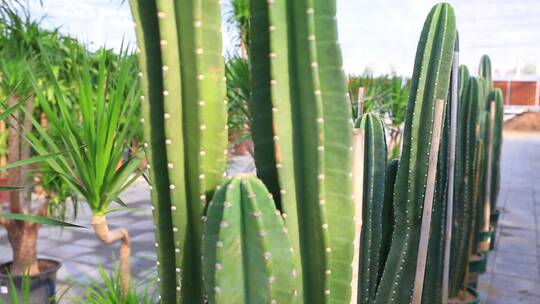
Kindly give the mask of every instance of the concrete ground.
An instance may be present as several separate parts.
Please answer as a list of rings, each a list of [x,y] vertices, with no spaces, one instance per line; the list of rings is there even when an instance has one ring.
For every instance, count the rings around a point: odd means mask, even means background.
[[[482,294],[483,303],[499,303],[504,304],[523,303],[540,304],[540,168],[540,134],[510,133],[505,133],[502,153],[501,168],[502,172],[501,183],[498,205],[501,211],[501,218],[499,224],[499,233],[495,252],[490,253],[488,263],[488,271],[480,277],[480,290]]]
[[[540,227],[538,222],[540,218],[540,135],[526,134],[506,133],[502,153],[502,176],[499,205],[502,212],[500,222],[497,249],[490,254],[488,271],[481,276],[480,287],[483,303],[529,303],[533,304],[540,303]],[[58,274],[60,290],[64,289],[76,282],[84,282],[98,276],[97,263],[110,270],[113,265],[113,254],[118,254],[119,244],[109,246],[101,244],[95,237],[91,229],[73,229],[43,228],[40,232],[38,248],[41,257],[48,257],[63,261],[63,266]],[[153,227],[150,208],[148,188],[145,181],[139,181],[123,195],[123,199],[131,207],[140,209],[109,214],[109,223],[112,228],[123,226],[129,230],[132,240],[132,270],[135,281],[145,283],[155,278],[155,253]],[[0,264],[11,260],[11,253],[3,228],[0,232]],[[253,165],[244,159],[239,159],[229,168],[228,173],[253,170]],[[75,223],[89,227],[90,214],[84,208]],[[64,302],[73,303],[77,293],[76,288],[71,288]]]

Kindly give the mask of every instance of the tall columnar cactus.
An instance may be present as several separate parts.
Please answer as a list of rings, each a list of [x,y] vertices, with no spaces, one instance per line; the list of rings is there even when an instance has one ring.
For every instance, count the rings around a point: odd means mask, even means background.
[[[359,292],[358,298],[360,303],[372,303],[375,297],[379,279],[381,275],[381,266],[384,262],[381,258],[382,243],[384,235],[383,230],[383,216],[385,188],[385,182],[387,151],[384,128],[383,124],[376,114],[368,113],[363,115],[362,119],[358,121],[356,127],[364,130],[364,173],[362,227],[360,246],[361,251],[360,255],[359,284],[358,288]],[[387,228],[388,224],[384,223]]]
[[[434,108],[437,99],[447,100],[456,34],[455,15],[450,4],[443,3],[435,6],[430,12],[424,25],[418,46],[404,131],[402,155],[398,170],[394,191],[395,229],[393,235],[391,248],[376,296],[376,303],[400,303],[411,300],[416,268],[416,260],[418,251],[423,203],[427,179],[429,153],[433,128]]]
[[[502,91],[498,88],[490,93],[488,100],[494,101],[496,106],[495,118],[493,128],[493,142],[492,146],[493,150],[493,157],[491,165],[492,167],[491,190],[490,196],[491,210],[492,214],[496,210],[498,194],[500,186],[500,160],[502,140],[502,127],[504,110],[503,107],[503,100]]]
[[[467,66],[463,65],[462,64],[459,68],[459,96],[461,96],[463,95],[463,91],[466,83],[470,77],[470,72]]]
[[[480,84],[477,78],[471,77],[466,81],[460,101],[458,119],[462,123],[458,124],[456,147],[455,177],[456,187],[454,205],[454,222],[452,236],[449,296],[454,297],[458,295],[463,285],[472,242],[472,231],[474,220],[474,215],[477,205],[477,201],[474,194],[476,181],[477,166],[477,147],[480,113],[483,103],[481,99]]]
[[[479,66],[479,73],[478,71],[479,77],[480,77],[484,79],[487,85],[484,89],[485,95],[486,93],[486,98],[491,91],[493,91],[492,67],[490,59],[488,55],[483,55],[481,58]]]
[[[208,303],[298,303],[296,271],[293,265],[293,252],[281,214],[276,208],[273,199],[261,181],[251,175],[240,175],[224,182],[216,193],[209,205],[204,226],[203,253],[204,282],[208,293]]]
[[[382,213],[382,227],[381,246],[380,255],[379,274],[378,283],[380,282],[391,246],[392,236],[395,224],[393,203],[394,199],[394,189],[399,162],[398,158],[393,160],[389,161],[386,169],[385,184],[384,203]]]
[[[221,180],[225,167],[227,142],[224,67],[221,48],[220,17],[220,5],[218,0],[152,1],[130,0],[135,23],[139,50],[140,76],[143,94],[142,99],[143,122],[149,163],[158,256],[158,270],[162,303],[203,303],[202,276],[200,258],[201,254],[202,216],[208,199]]]
[[[351,172],[352,152],[350,110],[340,48],[337,42],[336,5],[332,0],[261,1],[252,0],[250,5],[252,37],[251,54],[253,89],[250,107],[253,119],[252,130],[255,147],[255,159],[259,176],[270,190],[285,218],[285,225],[288,229],[294,253],[294,263],[298,270],[297,277],[301,282],[299,292],[305,303],[345,303],[350,302],[354,231]]]

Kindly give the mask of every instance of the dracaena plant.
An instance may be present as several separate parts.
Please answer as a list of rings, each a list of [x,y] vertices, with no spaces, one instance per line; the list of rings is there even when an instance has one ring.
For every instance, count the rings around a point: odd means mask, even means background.
[[[119,196],[127,188],[143,173],[135,171],[141,159],[140,154],[124,160],[124,153],[138,131],[139,119],[139,87],[133,85],[134,66],[124,52],[115,60],[117,66],[113,68],[107,61],[108,56],[100,56],[96,73],[92,72],[90,60],[84,60],[80,66],[74,67],[73,75],[78,88],[77,99],[80,112],[75,112],[69,107],[71,103],[56,82],[52,83],[55,105],[48,103],[38,84],[34,82],[37,100],[48,118],[50,130],[46,130],[33,118],[32,123],[37,133],[28,133],[27,138],[36,152],[43,156],[56,153],[56,157],[47,159],[48,166],[69,185],[73,192],[87,203],[93,214],[92,223],[97,237],[104,243],[110,243],[121,240],[122,244],[120,250],[120,271],[122,278],[122,294],[127,294],[130,283],[130,272],[129,268],[130,244],[129,236],[125,228],[109,232],[106,220],[106,214],[115,210],[113,202],[124,205]],[[56,140],[52,138],[49,131],[58,135]]]

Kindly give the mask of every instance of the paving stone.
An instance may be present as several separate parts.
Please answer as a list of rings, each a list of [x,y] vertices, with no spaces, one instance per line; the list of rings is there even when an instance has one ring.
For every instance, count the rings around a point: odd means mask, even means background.
[[[153,231],[151,232],[147,232],[139,234],[136,235],[131,238],[132,243],[147,242],[155,243],[155,235]]]
[[[95,251],[92,251],[87,254],[73,256],[70,260],[79,262],[91,265],[104,265],[108,263],[111,259],[111,257],[97,255],[96,256]]]
[[[537,249],[537,244],[535,240],[537,235],[536,231],[532,230],[511,229],[503,228],[499,236],[498,242],[498,246],[497,250],[500,251],[518,253],[520,254],[536,256],[538,252]]]
[[[538,261],[537,256],[525,255],[522,254],[499,251],[496,254],[494,271],[496,275],[501,274],[514,276],[519,277],[524,279],[528,279],[537,281],[540,280],[538,269]]]
[[[540,303],[540,283],[533,281],[506,275],[496,275],[492,278],[489,295],[489,303],[525,303],[536,304]]]
[[[71,244],[70,243],[66,244],[64,243],[63,245],[55,246],[57,247],[47,248],[41,251],[43,255],[47,255],[62,260],[66,260],[74,257],[80,255],[89,253],[94,251],[92,248]]]
[[[154,226],[154,225],[151,219],[147,219],[145,220],[135,221],[134,223],[129,226],[131,232],[133,229],[137,230],[152,231]]]

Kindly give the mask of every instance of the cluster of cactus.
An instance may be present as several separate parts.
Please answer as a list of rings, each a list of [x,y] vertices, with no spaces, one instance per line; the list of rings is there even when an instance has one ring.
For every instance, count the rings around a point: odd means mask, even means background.
[[[456,188],[454,204],[454,222],[452,236],[452,249],[449,293],[450,297],[460,297],[465,289],[476,284],[477,274],[485,270],[490,241],[494,242],[492,214],[496,209],[496,201],[499,188],[499,167],[502,136],[502,116],[503,112],[502,93],[500,89],[494,89],[491,72],[491,64],[488,56],[484,55],[481,60],[478,77],[471,76],[466,66],[460,66],[460,109],[458,118],[459,122],[457,133],[456,171]]]
[[[220,5],[218,0],[193,0],[178,2],[131,0],[138,39],[144,125],[156,232],[161,303],[296,303],[348,302],[351,296],[351,286],[354,231],[351,173],[351,135],[350,112],[340,50],[335,18],[325,18],[336,14],[335,1],[251,1],[252,31],[251,61],[253,77],[252,124],[257,170],[262,182],[245,176],[222,180],[226,159],[226,108],[220,25]]]
[[[446,212],[446,192],[448,173],[449,115],[445,115],[443,126],[434,123],[436,103],[444,103],[443,109],[449,107],[449,86],[456,39],[456,27],[453,9],[447,4],[439,4],[432,9],[425,23],[418,47],[405,124],[402,150],[400,159],[386,163],[386,153],[385,134],[381,120],[371,113],[365,114],[356,123],[356,127],[362,129],[365,137],[364,162],[363,212],[358,293],[358,303],[399,303],[412,302],[414,290],[418,283],[415,279],[418,269],[417,257],[422,250],[427,257],[426,269],[420,271],[427,273],[421,283],[424,287],[421,296],[423,303],[440,303],[442,298],[441,292]],[[437,127],[443,129],[436,158],[436,178],[434,189],[428,248],[419,248],[424,202],[428,189],[428,180],[429,162],[432,157],[432,135]]]
[[[219,0],[153,1],[131,0],[138,41],[143,117],[155,224],[161,303],[348,303],[354,298],[359,303],[395,303],[412,302],[414,290],[419,287],[422,303],[438,303],[442,301],[443,260],[446,219],[450,132],[450,79],[457,38],[454,11],[448,3],[438,4],[429,13],[419,41],[406,116],[400,159],[388,161],[383,121],[374,113],[363,114],[354,125],[364,133],[362,206],[354,206],[352,183],[352,129],[350,107],[337,32],[335,0],[250,1],[251,128],[255,148],[254,155],[258,177],[247,175],[224,177],[227,152],[226,110],[224,71],[221,43]],[[480,191],[482,168],[492,167],[498,173],[498,149],[491,163],[481,159],[483,134],[487,134],[484,100],[486,96],[500,101],[499,91],[484,93],[480,81],[461,68],[460,126],[457,132],[456,189],[451,281],[453,294],[462,287],[473,240],[472,234],[480,206],[480,196],[494,194]],[[420,264],[418,256],[425,258],[420,283],[417,279]],[[429,215],[427,239],[423,238],[425,213]],[[356,262],[354,244],[360,244]],[[498,188],[498,177],[493,179],[493,189]],[[420,248],[421,240],[429,240],[425,248]],[[361,234],[354,229],[362,221]],[[424,208],[425,200],[431,200],[428,209]]]

